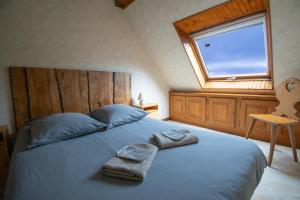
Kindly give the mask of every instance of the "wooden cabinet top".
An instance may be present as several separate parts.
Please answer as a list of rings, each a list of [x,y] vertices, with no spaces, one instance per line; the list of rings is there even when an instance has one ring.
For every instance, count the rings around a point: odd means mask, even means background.
[[[135,107],[141,109],[145,111],[157,111],[158,109],[158,104],[156,103],[144,103],[146,104],[138,105],[140,104],[132,105]]]
[[[245,94],[225,93],[221,93],[197,92],[172,92],[174,91],[168,93],[171,96],[202,96],[215,97],[230,98],[234,98],[251,99],[255,99],[266,100],[277,101],[276,96],[273,94],[266,95],[258,94]]]

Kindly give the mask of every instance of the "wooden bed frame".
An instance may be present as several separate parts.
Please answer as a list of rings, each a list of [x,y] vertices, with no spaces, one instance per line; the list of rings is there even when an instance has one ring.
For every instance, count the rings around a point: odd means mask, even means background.
[[[89,113],[91,111],[104,105],[121,103],[130,105],[132,100],[131,93],[131,73],[112,72],[77,70],[72,70],[49,68],[15,67],[10,67],[10,74],[13,104],[16,131],[22,128],[27,120],[41,117],[56,113],[71,112]]]

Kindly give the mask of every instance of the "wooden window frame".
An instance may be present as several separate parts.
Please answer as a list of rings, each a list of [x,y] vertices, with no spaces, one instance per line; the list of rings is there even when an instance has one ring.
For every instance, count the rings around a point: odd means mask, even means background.
[[[194,70],[202,89],[211,90],[217,89],[219,91],[234,91],[253,90],[257,93],[270,93],[270,90],[274,90],[273,77],[272,47],[271,26],[269,2],[268,0],[231,0],[185,18],[174,22],[173,24],[176,30]],[[242,20],[248,17],[254,16],[261,14],[265,16],[266,40],[267,46],[268,76],[237,76],[235,80],[229,80],[223,77],[209,77],[198,51],[198,47],[192,35],[198,34],[201,32],[221,26],[228,23],[233,23],[238,20]]]
[[[268,52],[268,46],[267,39],[268,37],[266,29],[266,18],[264,13],[259,13],[261,14],[257,14],[246,17],[236,20],[217,26],[213,28],[207,29],[203,31],[192,34],[191,35],[192,39],[193,37],[194,44],[197,48],[197,56],[202,59],[201,60],[202,66],[204,70],[207,80],[225,80],[229,78],[234,77],[237,79],[265,79],[270,80],[270,74]],[[201,52],[201,50],[199,46],[196,41],[200,38],[203,38],[203,35],[215,35],[215,32],[219,31],[219,33],[225,33],[229,30],[236,30],[237,28],[236,26],[240,24],[240,27],[246,27],[256,22],[254,21],[263,23],[264,29],[263,36],[264,34],[264,43],[266,56],[267,66],[267,70],[266,74],[262,75],[254,74],[249,74],[226,76],[217,76],[213,77],[209,76],[207,66],[205,66],[205,61],[203,57],[200,52]]]

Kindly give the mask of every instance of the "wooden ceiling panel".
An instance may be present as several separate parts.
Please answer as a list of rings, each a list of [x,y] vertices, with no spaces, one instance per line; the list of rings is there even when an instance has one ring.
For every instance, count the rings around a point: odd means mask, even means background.
[[[181,20],[174,22],[175,27],[180,29],[186,33],[189,34],[213,27],[221,23],[225,23],[231,21],[260,12],[264,11],[268,9],[268,5],[267,0],[232,0],[200,12],[193,15],[185,18]]]

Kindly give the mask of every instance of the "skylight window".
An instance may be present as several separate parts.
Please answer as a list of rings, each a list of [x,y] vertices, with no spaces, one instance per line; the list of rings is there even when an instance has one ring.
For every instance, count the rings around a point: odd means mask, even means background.
[[[254,78],[263,77],[268,77],[269,75],[267,44],[265,19],[264,15],[257,15],[227,24],[224,24],[213,29],[208,30],[192,35],[195,43],[198,48],[198,52],[205,68],[206,74],[209,79],[234,79],[242,77]]]

